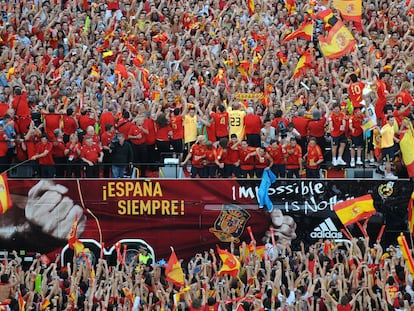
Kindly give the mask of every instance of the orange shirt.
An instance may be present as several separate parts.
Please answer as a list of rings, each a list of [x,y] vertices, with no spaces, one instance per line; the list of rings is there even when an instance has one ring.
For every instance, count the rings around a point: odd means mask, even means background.
[[[197,168],[202,168],[203,166],[202,162],[204,161],[204,157],[206,152],[206,149],[204,145],[200,145],[196,143],[194,144],[193,144],[190,150],[190,154],[192,155],[191,161],[193,166]]]
[[[345,114],[341,112],[337,113],[339,114],[331,113],[329,118],[332,123],[332,128],[330,133],[332,137],[338,137],[344,134],[345,132],[345,131],[340,129],[343,123],[343,120],[345,120]]]
[[[317,162],[321,160],[323,160],[323,155],[321,149],[317,143],[315,146],[311,146],[310,143],[307,148],[307,156],[306,163],[308,168],[311,169],[315,169],[319,168],[319,165],[316,165]]]
[[[286,168],[291,169],[300,168],[299,161],[302,157],[302,150],[300,146],[301,145],[296,144],[293,148],[293,146],[289,144],[286,148],[287,155],[286,162]],[[290,153],[289,155],[289,151],[292,151],[291,155]]]

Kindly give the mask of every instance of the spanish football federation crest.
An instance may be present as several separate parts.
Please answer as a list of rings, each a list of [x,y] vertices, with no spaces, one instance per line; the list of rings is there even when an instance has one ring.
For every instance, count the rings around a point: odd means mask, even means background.
[[[239,238],[242,234],[244,230],[245,226],[247,222],[250,217],[250,214],[239,206],[231,204],[224,204],[220,214],[216,220],[213,227],[208,230],[215,235],[222,242],[231,242],[231,239],[234,238],[234,242],[239,243]]]

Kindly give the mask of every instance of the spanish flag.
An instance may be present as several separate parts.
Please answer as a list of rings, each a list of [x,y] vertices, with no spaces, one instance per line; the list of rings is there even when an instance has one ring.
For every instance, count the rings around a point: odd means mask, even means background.
[[[78,219],[77,215],[72,226],[71,232],[69,234],[68,238],[68,242],[69,248],[74,250],[76,255],[80,254],[83,251],[84,247],[83,243],[77,238]]]
[[[12,204],[12,202],[8,186],[7,174],[3,172],[0,176],[0,215],[5,213],[7,210],[11,208]]]
[[[414,191],[413,191],[410,198],[408,205],[408,228],[411,235],[414,235],[414,216],[413,212],[414,204]]]
[[[128,78],[128,73],[126,68],[125,65],[124,65],[120,62],[118,62],[115,67],[115,74],[118,74],[124,78],[124,79]]]
[[[362,19],[361,14],[362,16],[362,0],[333,0],[332,4],[334,8],[340,11],[342,18],[346,21],[351,21],[355,23],[361,23]]]
[[[247,0],[247,4],[248,12],[250,16],[254,14],[255,14],[255,5],[254,0]]]
[[[285,0],[285,7],[287,10],[289,15],[294,14],[292,13],[296,12],[297,7],[296,4],[295,0]]]
[[[310,53],[308,52],[305,53],[305,54],[301,56],[298,62],[294,71],[293,78],[298,78],[305,73],[306,69],[310,67],[311,67],[312,58]]]
[[[283,44],[296,38],[302,38],[306,40],[311,41],[312,40],[313,28],[313,21],[308,21],[301,24],[298,29],[289,34],[282,40],[282,44]]]
[[[319,43],[320,49],[324,56],[329,59],[333,59],[340,58],[345,55],[350,53],[355,46],[356,42],[353,36],[346,26],[344,25],[342,21],[338,20],[335,24],[330,30],[327,37],[319,36]]]
[[[184,284],[184,274],[182,268],[173,248],[171,248],[172,252],[170,257],[168,261],[168,265],[165,271],[166,279],[167,281],[171,282],[177,286],[183,286]]]
[[[218,275],[228,274],[229,275],[236,278],[238,276],[240,268],[240,261],[232,254],[225,250],[220,249],[217,245],[217,250],[221,260],[222,260],[223,264],[219,271],[218,270]]]
[[[337,22],[337,18],[334,15],[331,9],[326,9],[324,10],[319,12],[317,16],[317,18],[324,21],[324,23],[332,26]]]
[[[343,225],[346,226],[353,224],[361,220],[367,219],[376,213],[374,205],[373,200],[371,193],[366,195],[351,199],[336,204],[333,208]]]
[[[404,119],[403,124],[404,124],[408,127],[406,131],[402,133],[400,139],[400,143],[399,143],[402,155],[402,159],[404,164],[406,167],[408,175],[410,178],[414,177],[414,154],[412,149],[414,145],[414,129],[412,125],[410,120],[406,119]]]

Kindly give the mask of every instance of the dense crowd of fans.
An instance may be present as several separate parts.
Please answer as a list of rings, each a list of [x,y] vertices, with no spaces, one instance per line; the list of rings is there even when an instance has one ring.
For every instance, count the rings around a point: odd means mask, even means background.
[[[0,298],[2,310],[195,310],[371,310],[412,310],[414,300],[413,279],[407,268],[400,249],[392,246],[384,251],[378,243],[371,248],[367,239],[354,239],[349,243],[336,243],[322,240],[306,249],[303,244],[300,251],[294,251],[286,244],[274,252],[272,246],[266,245],[266,252],[261,256],[254,246],[243,243],[237,251],[231,243],[231,249],[241,263],[234,276],[220,273],[224,264],[214,250],[196,255],[190,260],[181,263],[184,273],[184,284],[180,286],[166,280],[166,261],[157,262],[145,253],[129,263],[117,262],[113,266],[104,259],[99,259],[95,267],[80,255],[73,263],[61,266],[58,256],[55,263],[45,264],[44,258],[38,257],[27,270],[22,269],[20,257],[11,258],[0,263]]]
[[[385,162],[385,178],[394,178],[392,165],[400,136],[412,132],[404,119],[411,123],[413,107],[413,85],[412,60],[414,24],[412,2],[382,1],[363,2],[362,25],[346,24],[358,42],[350,54],[333,61],[323,57],[318,47],[318,35],[325,34],[326,27],[316,14],[331,5],[322,1],[298,2],[294,5],[285,5],[284,1],[256,1],[253,13],[243,0],[199,1],[150,0],[64,1],[57,2],[25,0],[2,3],[1,30],[0,116],[3,120],[0,124],[0,163],[2,172],[13,163],[28,162],[34,174],[43,177],[124,176],[131,165],[138,166],[142,177],[162,161],[163,155],[173,153],[186,164],[192,162],[192,176],[211,177],[260,177],[263,169],[272,168],[279,177],[301,176],[305,167],[308,177],[318,177],[320,164],[328,162],[335,166],[360,166]],[[281,43],[284,37],[312,18],[314,22],[313,40],[296,39]],[[305,52],[312,56],[302,75],[292,77],[299,59]],[[377,125],[363,131],[361,125],[369,121]],[[198,147],[190,148],[197,141]]]

